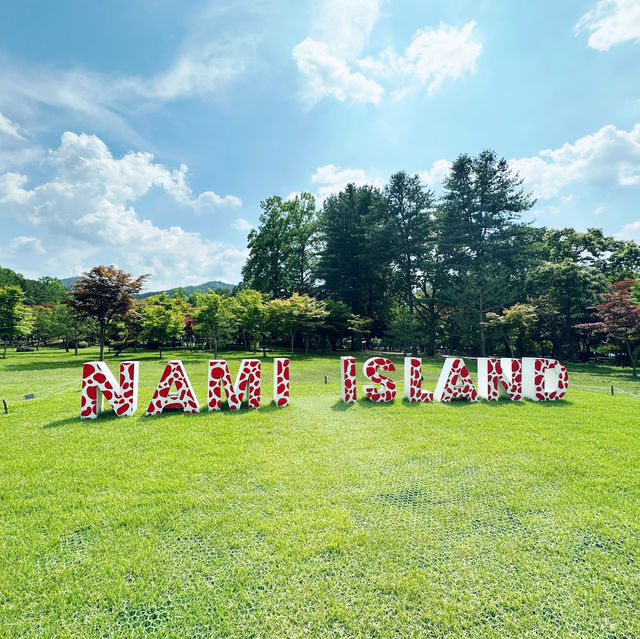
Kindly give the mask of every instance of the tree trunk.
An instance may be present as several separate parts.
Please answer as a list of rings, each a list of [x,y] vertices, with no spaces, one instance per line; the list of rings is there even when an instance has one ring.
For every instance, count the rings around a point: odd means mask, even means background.
[[[293,357],[295,354],[294,347],[295,335],[295,331],[290,331],[291,345],[291,356]]]
[[[217,337],[218,336],[214,337],[214,359],[217,359],[218,357],[218,341]]]
[[[78,342],[77,335],[78,331],[77,329],[77,325],[75,325],[74,328],[74,355],[77,356],[78,354]]]
[[[159,359],[162,359],[162,343],[160,343],[159,346]]]
[[[104,359],[104,335],[105,331],[104,324],[100,323],[99,336],[99,347],[100,345],[99,353],[99,361],[103,361]]]
[[[6,359],[7,343],[5,340],[3,347],[3,359]]]
[[[427,352],[428,356],[433,357],[435,356],[435,335],[436,323],[435,302],[433,298],[433,292],[431,298],[429,302],[429,316],[430,320],[429,333],[429,339]]]
[[[632,370],[632,375],[634,378],[637,377],[637,350],[634,354],[631,349],[631,345],[628,339],[625,337],[625,341],[627,348],[628,354],[630,359]]]

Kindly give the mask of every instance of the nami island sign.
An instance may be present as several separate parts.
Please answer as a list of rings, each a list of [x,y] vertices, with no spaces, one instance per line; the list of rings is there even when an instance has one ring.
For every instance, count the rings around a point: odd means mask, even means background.
[[[421,358],[407,356],[404,360],[404,397],[411,402],[449,402],[454,399],[498,401],[499,397],[518,402],[524,398],[536,401],[556,401],[564,396],[568,386],[568,374],[566,368],[554,358],[477,358],[478,377],[476,387],[462,358],[446,358],[433,392],[422,387]],[[121,362],[118,382],[104,361],[83,363],[81,402],[81,419],[94,419],[101,413],[106,400],[119,417],[131,416],[137,411],[139,366],[138,360]],[[210,411],[221,410],[223,388],[229,410],[239,410],[245,397],[249,409],[261,408],[261,360],[243,358],[234,383],[226,360],[210,360],[208,364],[207,405]],[[145,415],[155,415],[169,409],[177,409],[187,413],[198,413],[201,406],[181,360],[172,360],[167,363],[146,410]],[[397,393],[396,383],[381,373],[395,371],[395,364],[385,357],[373,357],[363,362],[362,373],[371,384],[362,385],[363,396],[374,402],[392,402]],[[279,408],[290,404],[290,361],[286,358],[274,358],[273,401]],[[341,398],[346,404],[357,401],[356,359],[345,355],[340,362]]]

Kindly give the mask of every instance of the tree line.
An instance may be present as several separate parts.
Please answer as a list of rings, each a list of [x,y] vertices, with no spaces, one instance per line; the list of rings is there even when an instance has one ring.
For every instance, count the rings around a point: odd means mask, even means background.
[[[309,192],[285,200],[275,195],[263,201],[259,225],[248,236],[249,257],[244,267],[241,286],[259,291],[271,299],[285,298],[296,292],[316,297],[328,307],[341,302],[368,327],[362,338],[365,348],[384,343],[415,353],[458,352],[483,356],[488,353],[512,355],[544,354],[563,359],[588,359],[595,349],[624,352],[635,363],[640,327],[635,328],[633,307],[627,329],[607,325],[598,312],[605,295],[612,294],[636,307],[640,265],[640,247],[634,242],[613,239],[594,227],[582,233],[572,228],[550,229],[525,222],[524,217],[536,202],[523,188],[521,178],[494,151],[487,150],[474,157],[464,154],[457,157],[443,183],[439,197],[422,183],[419,176],[400,171],[392,175],[385,187],[347,185],[342,191],[327,198],[319,210]]]
[[[536,203],[506,161],[489,150],[476,156],[462,155],[455,160],[438,196],[415,176],[402,171],[393,174],[383,188],[350,184],[317,207],[315,198],[307,192],[285,199],[275,195],[263,201],[258,227],[249,233],[247,259],[240,284],[231,291],[224,289],[188,295],[179,290],[139,299],[147,275],[136,278],[112,266],[93,267],[68,290],[56,279],[27,280],[7,269],[0,269],[0,339],[5,343],[40,345],[60,338],[68,350],[95,341],[103,358],[105,346],[117,353],[143,345],[157,348],[161,357],[164,346],[204,347],[214,352],[231,345],[254,350],[286,345],[290,350],[386,348],[433,356],[439,352],[479,355],[547,355],[562,359],[589,359],[594,352],[615,353],[635,367],[640,349],[640,313],[639,298],[640,248],[635,242],[617,240],[592,227],[583,233],[570,228],[550,229],[529,224],[522,218]]]

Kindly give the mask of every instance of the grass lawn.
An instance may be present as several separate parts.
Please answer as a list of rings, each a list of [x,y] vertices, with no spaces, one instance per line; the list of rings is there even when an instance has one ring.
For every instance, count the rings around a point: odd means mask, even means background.
[[[140,408],[134,418],[79,420],[81,362],[97,357],[92,348],[77,356],[47,349],[0,359],[0,397],[36,392],[36,401],[10,401],[10,414],[0,416],[0,637],[501,637],[640,637],[640,386],[627,371],[604,367],[570,367],[569,393],[558,403],[411,405],[398,398],[390,406],[361,401],[349,408],[340,403],[337,357],[301,357],[292,361],[292,406],[280,410],[271,406],[271,358],[263,364],[263,408],[257,411],[159,415],[142,416],[167,359],[182,358],[203,407],[208,354],[165,353],[162,362],[151,352],[127,356],[141,360]],[[433,389],[443,360],[424,361],[425,387]],[[228,353],[233,378],[241,357]],[[402,382],[400,358],[393,379]],[[626,393],[606,394],[610,385]]]

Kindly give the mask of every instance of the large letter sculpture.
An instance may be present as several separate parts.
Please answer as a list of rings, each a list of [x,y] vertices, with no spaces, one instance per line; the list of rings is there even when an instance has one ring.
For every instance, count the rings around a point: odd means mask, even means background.
[[[173,360],[168,362],[146,411],[146,415],[153,415],[161,413],[166,409],[180,408],[186,413],[199,413],[199,404],[189,379],[183,365],[180,360]],[[170,389],[175,386],[176,391],[172,393]]]
[[[568,373],[566,369],[561,363],[554,359],[524,357],[522,361],[523,369],[523,393],[526,398],[536,401],[552,401],[561,399],[565,394],[568,387]]]
[[[242,359],[235,386],[232,382],[228,366],[226,360],[209,360],[208,401],[209,410],[220,410],[221,400],[221,387],[223,385],[228,405],[231,410],[236,410],[241,408],[243,398],[246,390],[248,398],[248,408],[260,408],[260,388],[261,362],[257,359]]]
[[[363,385],[363,393],[371,400],[375,402],[391,402],[394,398],[396,394],[396,384],[390,379],[377,373],[378,369],[391,372],[395,371],[395,365],[391,360],[379,357],[373,357],[364,362],[362,371],[366,378],[379,385],[381,388],[371,385]]]
[[[274,358],[273,391],[273,402],[279,407],[289,406],[290,380],[290,361],[286,358]]]
[[[433,393],[427,390],[421,388],[422,375],[421,372],[421,358],[409,357],[405,357],[404,362],[404,397],[411,402],[433,402]]]
[[[357,396],[356,365],[356,361],[354,357],[350,356],[341,356],[341,385],[342,401],[346,403],[352,403],[356,402]]]
[[[105,398],[119,417],[133,415],[137,408],[137,400],[139,361],[126,361],[120,363],[119,385],[104,361],[84,362],[82,373],[81,408],[81,417],[85,419],[93,419],[102,413]]]
[[[493,358],[478,358],[477,362],[478,380],[478,394],[483,398],[489,401],[498,401],[499,396],[507,397],[514,401],[521,401],[523,392],[522,379],[522,360],[518,359],[504,358],[499,359]]]
[[[463,359],[459,358],[446,358],[445,362],[441,371],[434,393],[436,400],[440,402],[448,402],[455,398],[465,398],[471,402],[479,401],[476,390]]]

